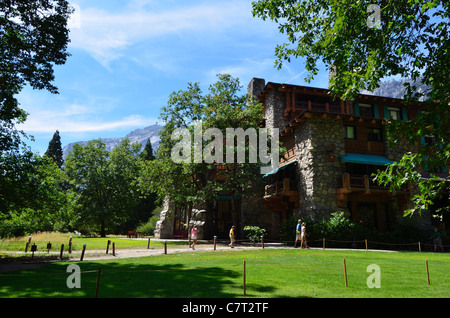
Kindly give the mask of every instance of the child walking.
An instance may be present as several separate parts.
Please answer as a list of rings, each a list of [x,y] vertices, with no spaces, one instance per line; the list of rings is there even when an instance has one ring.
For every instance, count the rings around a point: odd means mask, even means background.
[[[192,249],[195,250],[195,245],[197,241],[198,233],[198,229],[196,225],[195,224],[191,230],[191,239],[193,240]]]

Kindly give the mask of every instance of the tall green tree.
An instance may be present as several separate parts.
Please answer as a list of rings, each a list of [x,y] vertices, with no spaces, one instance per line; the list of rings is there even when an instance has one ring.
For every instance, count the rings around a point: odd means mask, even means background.
[[[155,158],[155,156],[152,144],[150,139],[148,139],[145,146],[140,155],[141,158],[145,160],[154,160]]]
[[[23,191],[31,175],[32,171],[36,172],[37,159],[28,147],[24,146],[23,138],[30,138],[25,132],[17,129],[16,125],[25,121],[28,114],[21,108],[16,97],[26,84],[35,89],[43,89],[57,94],[57,89],[52,83],[54,79],[53,65],[64,64],[68,56],[67,47],[69,40],[69,33],[67,22],[72,10],[66,0],[6,0],[0,2],[0,164],[1,168],[0,177],[0,215],[7,217],[10,212],[17,212],[16,208],[22,202],[28,202],[30,206],[39,205],[40,196],[29,196]]]
[[[124,232],[131,229],[134,229],[141,224],[147,222],[151,217],[153,212],[157,206],[158,199],[156,191],[150,191],[150,189],[140,189],[141,194],[142,194],[138,201],[139,201],[131,213],[129,220],[126,222],[121,224],[120,229]],[[155,157],[152,144],[150,138],[146,143],[144,148],[139,155],[139,164],[141,167],[148,162],[155,160]]]
[[[161,199],[168,198],[188,207],[197,204],[204,204],[207,211],[207,223],[212,217],[212,205],[218,198],[219,194],[231,195],[233,200],[233,221],[238,225],[240,215],[234,203],[236,198],[243,195],[252,196],[252,191],[259,188],[255,185],[262,179],[259,170],[260,161],[240,163],[236,160],[228,163],[225,156],[229,151],[232,157],[236,159],[237,144],[228,145],[226,152],[224,141],[227,128],[257,129],[262,121],[262,106],[246,94],[241,94],[242,87],[239,80],[226,74],[220,74],[216,83],[210,85],[208,92],[203,93],[198,83],[189,83],[187,89],[172,93],[166,106],[162,108],[161,117],[166,124],[160,133],[161,141],[157,153],[157,159],[149,163],[146,168],[140,181],[159,193]],[[174,132],[184,128],[190,146],[187,152],[182,154],[188,159],[184,162],[178,162],[172,157],[180,142]],[[249,141],[247,137],[244,146],[248,157]],[[207,136],[208,129],[215,129],[216,135]],[[201,135],[197,145],[194,135]],[[222,160],[218,155],[221,147],[223,152]]]
[[[15,122],[25,121],[27,114],[20,108],[16,96],[26,84],[35,89],[44,89],[57,94],[57,89],[52,83],[54,79],[54,65],[64,64],[68,56],[67,47],[69,40],[69,31],[67,25],[67,21],[72,11],[67,0],[7,0],[0,2],[0,120],[1,127],[0,132],[0,151],[16,148],[20,134],[15,128]]]
[[[276,46],[275,53],[277,59],[276,64],[278,68],[293,58],[303,58],[308,71],[307,82],[319,73],[318,63],[322,62],[334,72],[329,84],[332,93],[346,100],[353,100],[362,89],[375,90],[384,77],[395,76],[411,80],[406,85],[404,98],[406,103],[415,103],[419,100],[425,100],[421,115],[407,121],[390,121],[387,126],[390,140],[394,146],[400,139],[406,137],[413,146],[425,135],[434,136],[436,142],[420,147],[417,152],[405,154],[401,160],[377,176],[381,183],[389,184],[393,190],[413,181],[420,193],[413,198],[414,207],[406,213],[423,212],[436,200],[448,201],[441,211],[450,209],[450,180],[448,176],[431,172],[424,177],[423,171],[428,167],[439,168],[444,167],[450,163],[450,131],[448,127],[450,120],[449,104],[450,100],[450,35],[450,2],[442,0],[404,0],[350,1],[332,0],[326,1],[304,0],[260,0],[253,2],[253,15],[264,20],[269,19],[276,22],[281,33],[287,36],[286,42]]]
[[[66,159],[65,170],[74,188],[72,189],[77,195],[77,207],[75,212],[78,217],[78,224],[99,232],[102,237],[106,236],[107,231],[112,231],[119,225],[128,220],[133,209],[139,201],[140,195],[139,189],[136,181],[139,175],[138,156],[142,145],[136,144],[131,144],[128,139],[124,139],[112,152],[106,151],[106,145],[100,140],[94,140],[83,146],[76,144]]]
[[[60,169],[62,167],[64,163],[62,147],[61,146],[61,140],[58,129],[54,134],[50,142],[46,152],[45,155],[46,156],[53,159]]]

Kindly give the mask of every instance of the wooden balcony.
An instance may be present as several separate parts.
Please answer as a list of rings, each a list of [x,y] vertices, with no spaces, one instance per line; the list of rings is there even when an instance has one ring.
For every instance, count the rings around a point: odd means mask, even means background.
[[[381,185],[374,181],[368,175],[360,176],[353,176],[348,173],[344,173],[341,178],[338,179],[338,186],[336,194],[337,196],[337,203],[340,207],[344,206],[344,202],[347,198],[350,193],[355,194],[367,195],[371,194],[387,196],[388,195],[392,195],[392,193],[388,187]],[[401,189],[401,193],[408,193],[408,186]]]
[[[282,195],[287,196],[298,195],[298,191],[297,186],[295,182],[295,180],[291,180],[290,178],[285,178],[281,181],[278,181],[272,184],[266,185],[265,188],[265,197],[267,197],[275,195]]]
[[[349,104],[343,101],[339,102],[324,103],[316,102],[309,100],[296,100],[293,97],[294,101],[287,101],[287,106],[284,113],[285,119],[297,113],[300,113],[305,111],[309,111],[325,113],[336,114],[348,114],[353,115],[352,111],[349,107]]]
[[[295,180],[291,180],[290,178],[283,178],[283,180],[280,180],[268,185],[266,185],[265,190],[264,201],[264,205],[269,211],[276,212],[286,212],[289,206],[298,207],[299,205],[299,192]]]
[[[357,153],[373,155],[384,156],[385,154],[385,149],[384,144],[383,142],[373,141],[361,140],[345,139],[345,151],[348,153]]]

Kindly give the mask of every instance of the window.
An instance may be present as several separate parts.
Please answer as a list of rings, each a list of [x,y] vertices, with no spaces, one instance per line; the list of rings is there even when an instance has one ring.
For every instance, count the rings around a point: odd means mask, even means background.
[[[436,137],[433,135],[425,135],[424,138],[424,143],[425,147],[427,147],[432,146],[436,144]]]
[[[390,119],[397,120],[401,120],[402,118],[400,108],[394,107],[387,107],[388,115]]]
[[[344,126],[345,134],[345,138],[350,139],[356,139],[356,130],[354,126]]]
[[[374,141],[381,142],[382,140],[381,134],[381,130],[377,128],[368,128],[368,133],[367,135],[368,141]]]
[[[359,103],[359,115],[363,117],[374,117],[373,110],[373,106],[369,104],[367,104]]]

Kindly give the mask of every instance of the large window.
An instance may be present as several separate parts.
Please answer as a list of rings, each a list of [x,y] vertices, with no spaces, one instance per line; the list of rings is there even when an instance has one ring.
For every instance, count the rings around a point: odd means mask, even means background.
[[[402,118],[402,116],[400,108],[396,107],[387,107],[388,115],[390,119],[397,120],[401,120]]]
[[[359,103],[359,115],[363,117],[374,117],[373,106],[369,104],[367,104]]]
[[[368,132],[367,135],[368,141],[375,141],[380,142],[382,141],[381,130],[377,128],[368,128]]]

